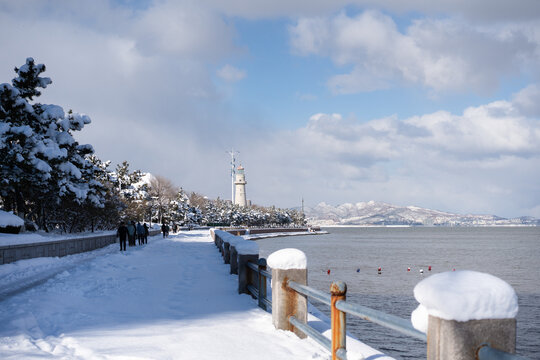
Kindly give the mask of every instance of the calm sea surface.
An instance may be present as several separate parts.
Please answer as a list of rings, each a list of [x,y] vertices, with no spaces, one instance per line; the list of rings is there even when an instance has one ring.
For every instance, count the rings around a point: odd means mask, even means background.
[[[432,267],[431,273],[455,270],[473,270],[492,274],[508,282],[518,292],[519,312],[517,318],[517,354],[533,359],[540,359],[540,227],[441,228],[412,227],[408,228],[324,228],[331,233],[327,235],[273,238],[258,240],[262,257],[266,257],[274,251],[290,247],[300,249],[306,253],[308,260],[308,285],[328,293],[332,281],[341,280],[346,282],[348,289],[347,296],[349,301],[409,319],[411,314],[418,304],[413,295],[413,287],[425,277],[429,275],[428,266]],[[348,315],[347,322],[348,331],[364,342],[398,359],[425,359],[425,343]],[[314,303],[321,311],[329,314],[329,308],[325,305]],[[382,267],[382,274],[378,276],[377,267]],[[411,267],[411,272],[407,272],[407,267]],[[419,269],[425,270],[423,276]]]

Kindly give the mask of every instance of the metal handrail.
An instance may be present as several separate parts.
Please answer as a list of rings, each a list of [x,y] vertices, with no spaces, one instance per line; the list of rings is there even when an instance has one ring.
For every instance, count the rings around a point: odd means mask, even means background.
[[[389,314],[363,306],[346,302],[346,301],[341,300],[336,302],[336,308],[349,314],[357,316],[363,319],[380,325],[384,327],[392,329],[401,333],[421,340],[426,342],[427,340],[426,334],[421,332],[414,328],[408,320]]]
[[[310,337],[318,343],[323,347],[330,352],[332,352],[331,340],[326,337],[312,327],[300,321],[294,316],[290,316],[289,321],[294,327],[301,331],[305,334]],[[347,360],[347,354],[346,349],[341,348],[336,353],[337,357],[341,360]]]
[[[261,269],[259,272],[259,273],[269,279],[273,278],[272,277],[272,273],[266,270]]]
[[[425,334],[415,329],[410,322],[399,317],[356,304],[352,304],[345,301],[338,301],[335,306],[340,310],[359,317],[365,320],[373,322],[385,327],[389,328],[410,336],[414,337],[423,341],[427,341],[427,338]],[[327,305],[331,305],[331,296],[323,292],[304,285],[299,284],[293,281],[289,281],[288,284],[292,289],[306,296],[314,298]]]
[[[499,350],[492,348],[487,344],[483,344],[477,351],[477,359],[480,360],[527,360],[527,358],[514,354],[509,353]]]
[[[256,272],[258,272],[258,265],[255,264],[251,262],[248,262],[247,265],[248,267]]]
[[[259,293],[258,289],[254,286],[250,284],[247,286],[248,291],[256,298],[258,299],[259,295]]]
[[[289,317],[289,321],[293,326],[301,331],[305,334],[314,339],[318,343],[326,349],[331,352],[331,340],[323,335],[318,331],[312,327],[298,320],[295,316]]]
[[[305,285],[299,284],[293,281],[289,280],[288,282],[288,286],[299,293],[303,295],[311,297],[327,305],[331,306],[331,296],[321,291],[317,290]]]

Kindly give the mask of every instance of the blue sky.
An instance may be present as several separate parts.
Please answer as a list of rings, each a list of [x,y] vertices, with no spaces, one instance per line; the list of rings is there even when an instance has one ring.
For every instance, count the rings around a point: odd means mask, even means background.
[[[169,178],[179,186],[213,197],[229,198],[230,188],[227,150],[235,147],[246,170],[248,198],[257,204],[284,207],[299,206],[302,196],[309,207],[323,201],[332,204],[374,200],[461,213],[490,213],[508,217],[526,215],[540,217],[540,85],[540,3],[534,0],[480,0],[470,3],[451,1],[294,0],[284,1],[209,0],[109,1],[30,0],[22,2],[0,0],[0,82],[10,82],[14,69],[29,56],[46,65],[53,82],[38,100],[90,115],[93,123],[80,134],[80,141],[92,144],[101,158],[116,163],[126,160],[135,168]]]

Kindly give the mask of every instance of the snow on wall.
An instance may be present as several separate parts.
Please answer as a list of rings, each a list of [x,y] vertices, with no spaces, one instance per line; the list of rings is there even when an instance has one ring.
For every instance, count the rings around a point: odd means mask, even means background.
[[[267,265],[274,269],[279,269],[283,270],[292,269],[307,269],[307,259],[305,254],[300,250],[292,248],[285,248],[277,251],[268,256],[267,261]]]
[[[17,216],[11,213],[0,210],[0,227],[4,227],[11,226],[16,227],[25,225],[24,224],[24,220]]]
[[[221,230],[215,230],[215,235],[220,237],[224,243],[228,243],[231,245],[235,245],[237,242],[245,240],[241,237],[233,235],[228,232]]]
[[[258,244],[254,241],[248,240],[243,240],[236,243],[235,247],[238,254],[239,255],[259,255],[259,248]]]
[[[240,236],[233,235],[228,232],[221,230],[216,229],[214,232],[215,236],[219,236],[223,241],[224,243],[228,243],[232,246],[234,246],[238,254],[245,255],[259,255],[259,248],[258,244],[250,240],[246,240]]]
[[[473,271],[455,271],[436,274],[423,280],[414,287],[414,296],[420,304],[416,310],[411,314],[411,320],[414,327],[420,331],[426,332],[428,314],[447,320],[466,321],[473,320],[515,318],[518,311],[517,295],[512,287],[504,281],[490,274]]]

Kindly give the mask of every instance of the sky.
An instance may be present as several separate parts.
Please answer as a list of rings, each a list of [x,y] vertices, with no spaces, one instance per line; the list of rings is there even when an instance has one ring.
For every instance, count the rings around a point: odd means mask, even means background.
[[[422,1],[375,0],[289,0],[263,1],[259,0],[137,1],[0,0],[0,82],[9,82],[28,56],[47,66],[46,74],[53,82],[37,100],[89,115],[93,122],[77,135],[79,142],[92,144],[98,156],[115,164],[127,160],[132,168],[166,177],[183,189],[226,199],[231,197],[230,149],[238,150],[237,161],[246,168],[246,196],[257,205],[285,207],[313,206],[322,201],[334,205],[374,200],[405,206],[411,205],[458,213],[491,214],[507,217],[540,216],[540,91],[540,2],[533,0]]]

